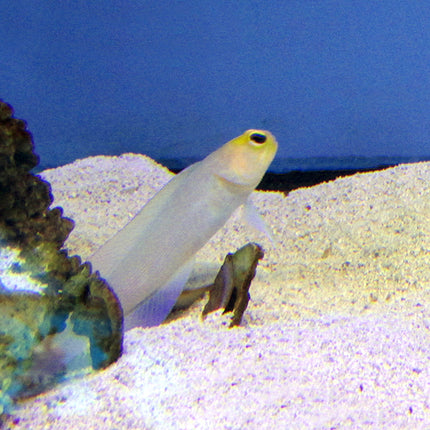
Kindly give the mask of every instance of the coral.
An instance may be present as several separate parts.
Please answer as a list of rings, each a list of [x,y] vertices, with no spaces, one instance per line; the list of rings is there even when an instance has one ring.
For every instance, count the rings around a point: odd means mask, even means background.
[[[33,246],[38,243],[45,242],[54,242],[59,250],[74,226],[73,220],[62,217],[62,208],[48,209],[53,200],[49,184],[29,171],[39,163],[38,157],[33,151],[34,146],[31,134],[26,129],[26,122],[12,117],[13,111],[10,105],[3,103],[0,99],[0,238],[5,242]]]
[[[121,355],[123,336],[123,314],[118,299],[105,281],[96,274],[92,274],[90,263],[82,263],[78,256],[69,257],[66,250],[61,249],[74,225],[73,221],[62,216],[62,208],[48,209],[53,201],[50,185],[29,171],[40,162],[35,152],[31,133],[27,131],[25,121],[13,118],[13,108],[0,100],[0,382],[0,414],[9,410],[13,400],[44,389],[45,383],[38,384],[42,372],[51,371],[51,383],[68,376],[69,369],[76,370],[76,359],[87,354],[88,360],[82,360],[77,363],[87,363],[95,369],[105,368]],[[81,345],[88,345],[89,351],[67,351],[67,346],[76,340],[80,339]],[[58,339],[64,339],[62,345]]]

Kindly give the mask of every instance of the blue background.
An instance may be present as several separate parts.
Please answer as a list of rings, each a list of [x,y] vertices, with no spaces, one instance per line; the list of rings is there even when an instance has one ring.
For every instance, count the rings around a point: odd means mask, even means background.
[[[0,97],[14,106],[17,117],[27,120],[43,165],[58,165],[91,155],[140,152],[157,159],[201,157],[249,128],[263,128],[274,132],[280,144],[278,167],[289,158],[337,157],[340,164],[353,157],[425,157],[429,155],[430,120],[430,7],[424,1],[312,1],[308,0],[166,1],[17,1],[2,2],[0,18]]]

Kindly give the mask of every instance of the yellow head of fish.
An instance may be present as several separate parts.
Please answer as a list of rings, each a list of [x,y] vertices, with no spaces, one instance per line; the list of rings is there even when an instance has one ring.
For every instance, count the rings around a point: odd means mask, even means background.
[[[278,145],[276,139],[270,132],[263,130],[250,129],[238,137],[228,142],[206,158],[212,158],[217,164],[217,175],[230,182],[248,187],[255,188],[261,180],[263,176],[273,159],[276,153]]]

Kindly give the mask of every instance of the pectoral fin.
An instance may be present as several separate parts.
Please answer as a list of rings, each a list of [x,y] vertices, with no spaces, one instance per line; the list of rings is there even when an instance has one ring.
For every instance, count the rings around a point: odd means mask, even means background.
[[[276,244],[271,230],[266,223],[254,205],[248,197],[243,209],[245,218],[248,225],[252,227],[265,235],[270,241],[273,246],[276,247]]]
[[[126,331],[137,326],[148,327],[155,326],[161,324],[169,314],[182,291],[189,277],[193,267],[194,259],[191,259],[176,271],[165,285],[154,294],[146,299],[127,315],[125,317],[124,326]]]

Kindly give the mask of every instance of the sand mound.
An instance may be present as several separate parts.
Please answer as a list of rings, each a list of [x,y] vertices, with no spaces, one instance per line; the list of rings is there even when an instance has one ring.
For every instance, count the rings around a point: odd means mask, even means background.
[[[417,163],[372,173],[360,174],[292,192],[286,198],[280,193],[255,192],[252,198],[274,233],[277,243],[275,249],[267,239],[243,224],[239,210],[199,253],[198,260],[221,262],[226,254],[250,241],[258,241],[267,250],[251,289],[252,298],[240,328],[227,330],[228,317],[216,313],[203,322],[199,318],[204,302],[200,302],[167,324],[149,329],[134,329],[125,335],[125,353],[119,361],[106,370],[85,379],[74,381],[22,405],[15,415],[14,429],[117,429],[187,429],[359,428],[424,428],[430,424],[429,395],[430,316],[429,312],[430,248],[429,208],[430,163]],[[52,184],[56,205],[63,206],[65,214],[76,220],[76,227],[67,243],[71,253],[80,254],[84,259],[127,222],[170,176],[169,172],[146,157],[127,154],[120,157],[93,157],[41,173]]]

